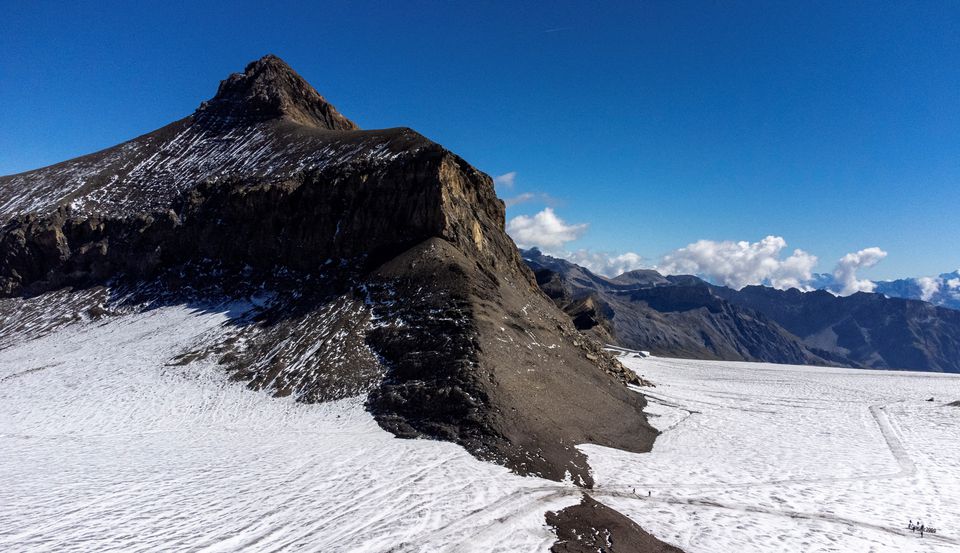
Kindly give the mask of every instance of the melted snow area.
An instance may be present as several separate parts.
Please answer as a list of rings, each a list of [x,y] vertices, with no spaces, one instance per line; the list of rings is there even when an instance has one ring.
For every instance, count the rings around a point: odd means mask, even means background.
[[[556,538],[544,521],[544,513],[578,503],[580,493],[571,485],[515,476],[502,467],[474,459],[457,445],[438,441],[397,439],[379,428],[358,399],[311,405],[273,398],[228,381],[224,370],[200,363],[171,367],[169,359],[225,326],[230,314],[167,306],[146,312],[66,325],[55,332],[0,348],[0,550],[5,551],[525,551],[546,550]],[[244,307],[230,306],[233,316]]]
[[[652,423],[663,431],[650,454],[637,455],[595,446],[582,446],[594,470],[600,500],[635,520],[657,537],[680,546],[688,553],[742,552],[955,552],[960,550],[960,410],[944,404],[960,399],[960,376],[953,375],[648,358],[640,359],[627,355],[623,362],[658,385],[648,393]],[[909,518],[939,529],[923,538],[906,529]]]

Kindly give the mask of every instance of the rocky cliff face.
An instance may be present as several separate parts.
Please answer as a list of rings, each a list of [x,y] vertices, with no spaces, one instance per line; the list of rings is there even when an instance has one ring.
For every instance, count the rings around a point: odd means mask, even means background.
[[[195,119],[216,124],[236,125],[238,121],[253,123],[282,118],[303,125],[319,129],[338,130],[359,130],[358,126],[341,114],[307,82],[276,56],[269,55],[249,64],[243,73],[234,74],[222,81],[214,98],[202,104],[194,115]]]
[[[519,472],[590,483],[589,466],[574,445],[585,441],[638,452],[648,450],[656,433],[643,418],[643,397],[624,386],[639,380],[578,331],[539,289],[504,229],[504,209],[489,178],[457,156],[408,128],[360,131],[278,58],[269,55],[222,82],[216,96],[187,118],[113,148],[36,171],[0,178],[0,289],[5,333],[32,333],[69,323],[71,312],[96,316],[168,302],[185,302],[205,309],[244,297],[260,306],[256,315],[234,320],[231,330],[182,353],[170,362],[189,363],[199,358],[213,358],[250,386],[312,402],[366,393],[369,407],[384,427],[402,437],[427,436],[458,442],[480,457],[500,462]]]

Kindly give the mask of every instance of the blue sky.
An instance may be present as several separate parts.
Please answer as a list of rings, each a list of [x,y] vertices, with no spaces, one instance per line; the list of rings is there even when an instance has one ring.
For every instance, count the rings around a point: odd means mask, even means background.
[[[888,255],[862,274],[875,278],[928,275],[960,268],[960,4],[953,2],[634,2],[600,5],[590,2],[528,3],[343,3],[207,4],[191,2],[55,3],[1,0],[0,51],[0,174],[20,172],[107,147],[182,117],[215,92],[219,80],[269,51],[283,57],[344,113],[365,128],[410,126],[453,150],[492,176],[515,172],[513,188],[499,188],[505,199],[531,193],[535,199],[510,207],[508,217],[532,217],[546,208],[576,231],[555,251],[634,252],[655,266],[697,240],[716,241],[714,252],[732,251],[722,241],[761,242],[767,235],[782,237],[781,262],[797,247],[820,258],[814,271],[830,271],[843,255],[876,246]]]

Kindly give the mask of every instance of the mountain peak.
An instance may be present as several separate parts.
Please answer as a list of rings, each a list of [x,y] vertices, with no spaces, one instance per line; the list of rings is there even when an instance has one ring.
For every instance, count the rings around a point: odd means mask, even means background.
[[[235,119],[256,121],[283,118],[302,124],[332,130],[358,130],[358,126],[340,113],[304,79],[279,57],[269,54],[248,64],[243,73],[235,73],[221,81],[216,96],[200,105],[195,116],[201,119]]]

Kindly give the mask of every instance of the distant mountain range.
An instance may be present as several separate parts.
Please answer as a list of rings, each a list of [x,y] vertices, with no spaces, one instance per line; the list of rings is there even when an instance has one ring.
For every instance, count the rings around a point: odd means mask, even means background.
[[[920,300],[942,307],[960,310],[960,269],[949,273],[943,273],[935,277],[927,277],[907,278],[888,281],[877,281],[874,292],[892,298],[898,298]],[[840,288],[835,282],[832,274],[817,274],[814,279],[814,288],[832,291],[836,291]]]
[[[842,298],[827,291],[802,292],[796,289],[784,291],[762,286],[748,286],[739,291],[709,283],[695,276],[664,276],[652,270],[630,271],[614,278],[602,277],[570,262],[544,255],[537,249],[521,251],[525,261],[534,271],[540,288],[571,317],[577,327],[611,343],[668,356],[785,363],[842,365],[855,367],[960,372],[960,311],[947,309],[926,302],[863,292]]]

